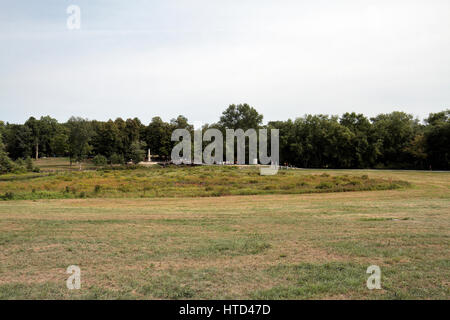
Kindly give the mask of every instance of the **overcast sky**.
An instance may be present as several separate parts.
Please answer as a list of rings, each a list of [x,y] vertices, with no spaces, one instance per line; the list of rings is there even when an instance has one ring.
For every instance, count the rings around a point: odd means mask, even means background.
[[[371,116],[400,109],[423,119],[428,113],[450,108],[450,0],[328,0],[289,1],[245,0],[40,0],[0,0],[0,121],[21,122],[32,116],[50,115],[63,122],[73,115],[99,120],[138,117],[146,124],[157,114],[167,121],[182,113],[192,121],[214,123],[229,104],[248,103],[262,113],[265,121],[293,118],[309,113],[341,114],[347,111],[354,111]],[[68,30],[66,9],[73,3],[81,8],[81,30]]]

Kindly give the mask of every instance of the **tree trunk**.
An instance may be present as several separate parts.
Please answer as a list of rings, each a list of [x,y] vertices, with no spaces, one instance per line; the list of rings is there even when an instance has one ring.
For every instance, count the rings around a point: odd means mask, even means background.
[[[35,159],[38,160],[39,149],[38,144],[36,141],[35,150]]]

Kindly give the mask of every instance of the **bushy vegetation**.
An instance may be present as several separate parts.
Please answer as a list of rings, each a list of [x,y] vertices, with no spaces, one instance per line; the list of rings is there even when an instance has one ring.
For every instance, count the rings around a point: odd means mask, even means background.
[[[363,175],[347,175],[309,174],[301,170],[282,170],[275,176],[260,176],[258,168],[240,167],[179,167],[175,166],[165,167],[158,166],[153,168],[125,167],[108,168],[95,171],[79,171],[26,175],[8,175],[0,179],[0,195],[13,194],[13,196],[2,196],[5,200],[65,198],[102,198],[127,197],[138,198],[161,197],[209,197],[233,195],[290,194],[357,191],[366,190],[379,190],[396,189],[408,186],[407,182],[382,179],[373,179]]]
[[[103,166],[107,165],[107,160],[105,156],[101,155],[97,155],[93,158],[93,162],[95,166]]]
[[[28,157],[24,160],[18,157],[15,162],[10,159],[8,155],[5,151],[1,136],[0,134],[0,174],[9,173],[13,172],[16,173],[24,172],[28,171],[39,172],[39,168],[34,165],[30,157]]]
[[[392,168],[415,169],[450,169],[450,110],[432,114],[422,123],[411,115],[401,112],[379,115],[370,119],[361,114],[346,113],[341,116],[315,115],[307,115],[293,120],[269,122],[267,126],[262,125],[263,116],[247,104],[230,106],[225,110],[217,123],[206,125],[202,129],[217,128],[224,133],[226,128],[232,129],[267,128],[280,130],[280,163],[306,168]],[[166,123],[159,117],[154,117],[148,125],[144,125],[138,118],[124,120],[120,118],[104,122],[72,117],[65,123],[60,124],[54,119],[48,116],[38,120],[32,117],[23,124],[5,124],[0,121],[0,131],[5,143],[5,150],[0,156],[1,168],[3,172],[10,171],[11,163],[5,158],[5,154],[13,159],[32,157],[37,158],[41,157],[68,156],[71,160],[80,161],[88,157],[103,156],[109,163],[118,164],[132,161],[136,163],[145,159],[146,152],[149,147],[152,154],[163,160],[169,160],[171,151],[175,143],[171,141],[171,133],[178,128],[185,128],[192,131],[193,127],[183,115]]]

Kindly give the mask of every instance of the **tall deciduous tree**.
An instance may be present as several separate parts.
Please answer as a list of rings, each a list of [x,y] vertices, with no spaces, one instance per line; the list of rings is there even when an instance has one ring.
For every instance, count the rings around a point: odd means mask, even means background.
[[[130,158],[133,163],[137,164],[145,159],[146,151],[145,153],[146,144],[145,142],[139,141],[135,141],[131,144],[129,153],[131,158]]]
[[[170,124],[165,122],[159,117],[154,117],[151,122],[146,128],[145,133],[145,140],[153,155],[157,155],[164,159],[168,159],[170,155],[172,147],[172,143],[171,138],[172,129]]]
[[[37,160],[40,154],[43,155],[52,156],[56,154],[52,148],[52,142],[55,136],[58,135],[63,134],[63,129],[62,131],[61,126],[57,121],[57,120],[48,116],[44,116],[46,117],[42,117],[38,120],[33,117],[31,117],[25,122],[25,126],[28,127],[31,132],[33,148],[34,150],[34,156]]]
[[[93,135],[92,124],[86,119],[78,117],[71,117],[67,123],[67,126],[69,130],[69,149],[70,163],[74,159],[80,161],[84,159],[89,153],[91,149],[91,145],[89,143]]]
[[[426,122],[428,124],[425,135],[426,147],[425,147],[429,164],[432,168],[439,169],[450,169],[450,108],[448,110],[434,114],[430,114]]]
[[[6,173],[11,171],[14,167],[15,166],[13,162],[8,156],[5,150],[5,148],[2,140],[2,136],[0,133],[0,173]]]
[[[407,151],[406,150],[410,142],[414,137],[419,129],[419,121],[414,119],[412,115],[401,112],[393,112],[389,114],[381,114],[371,119],[373,123],[375,135],[376,139],[381,142],[381,146],[380,155],[378,161],[383,165],[389,167],[405,167],[411,160]]]
[[[32,137],[32,141],[34,148],[35,155],[35,159],[38,160],[39,154],[40,133],[40,125],[38,121],[34,117],[30,117],[25,123],[25,126],[29,128],[31,132]]]
[[[114,154],[121,154],[122,148],[123,143],[121,134],[115,122],[111,120],[105,122],[93,122],[93,125],[95,133],[94,137],[92,139],[93,153],[98,154],[105,156],[109,158]]]
[[[375,163],[377,158],[380,154],[381,141],[376,139],[373,134],[372,126],[369,120],[362,114],[357,114],[353,112],[351,113],[345,113],[340,119],[340,124],[349,129],[354,135],[354,136],[351,142],[351,152],[353,158],[349,166],[353,168],[367,168],[372,167]]]
[[[242,104],[236,105],[232,104],[223,112],[220,118],[219,125],[227,129],[243,129],[244,131],[248,129],[257,129],[261,126],[263,119],[263,115],[261,115],[252,107],[247,104]]]
[[[29,127],[20,124],[7,124],[5,129],[4,138],[4,142],[6,145],[6,150],[9,155],[12,159],[25,158],[32,155],[33,144],[32,133]]]

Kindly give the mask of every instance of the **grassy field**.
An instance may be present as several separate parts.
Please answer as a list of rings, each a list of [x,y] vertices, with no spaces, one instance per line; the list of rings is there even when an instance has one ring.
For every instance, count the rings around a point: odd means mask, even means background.
[[[149,168],[137,167],[133,169],[121,168],[106,168],[97,170],[49,172],[20,174],[12,174],[0,176],[0,200],[72,199],[77,198],[144,198],[167,197],[211,197],[237,195],[279,194],[292,194],[341,192],[371,190],[384,190],[404,188],[409,186],[408,182],[388,177],[370,177],[365,173],[349,175],[345,173],[332,175],[324,172],[316,173],[303,170],[283,170],[273,176],[261,176],[257,167],[216,166],[182,167],[169,166],[164,168],[157,165]],[[50,164],[45,165],[46,169],[54,165],[54,160],[49,160]]]
[[[0,201],[0,299],[35,298],[92,299],[214,299],[231,298],[254,299],[450,299],[450,173],[402,171],[318,170],[305,170],[276,177],[277,181],[265,182],[247,172],[236,170],[231,173],[241,176],[244,185],[255,185],[257,189],[265,184],[274,185],[297,183],[299,189],[306,176],[310,181],[311,192],[322,191],[318,185],[345,178],[351,181],[370,181],[373,187],[407,180],[412,186],[391,190],[295,194],[237,195],[203,197],[142,198],[142,192],[126,194],[119,198],[108,198],[107,194],[86,199],[72,199]],[[68,276],[65,272],[68,265],[78,265],[81,269],[82,290],[67,290],[65,282]],[[382,271],[381,290],[368,290],[366,268],[371,265],[379,265]],[[26,189],[41,179],[54,179],[47,182],[51,191],[52,185],[63,186],[56,175],[26,180],[0,182],[3,193],[8,182]],[[92,185],[86,181],[86,192],[92,192]],[[221,183],[234,191],[231,181]],[[335,184],[327,191],[342,191]],[[289,193],[290,189],[276,188]]]

